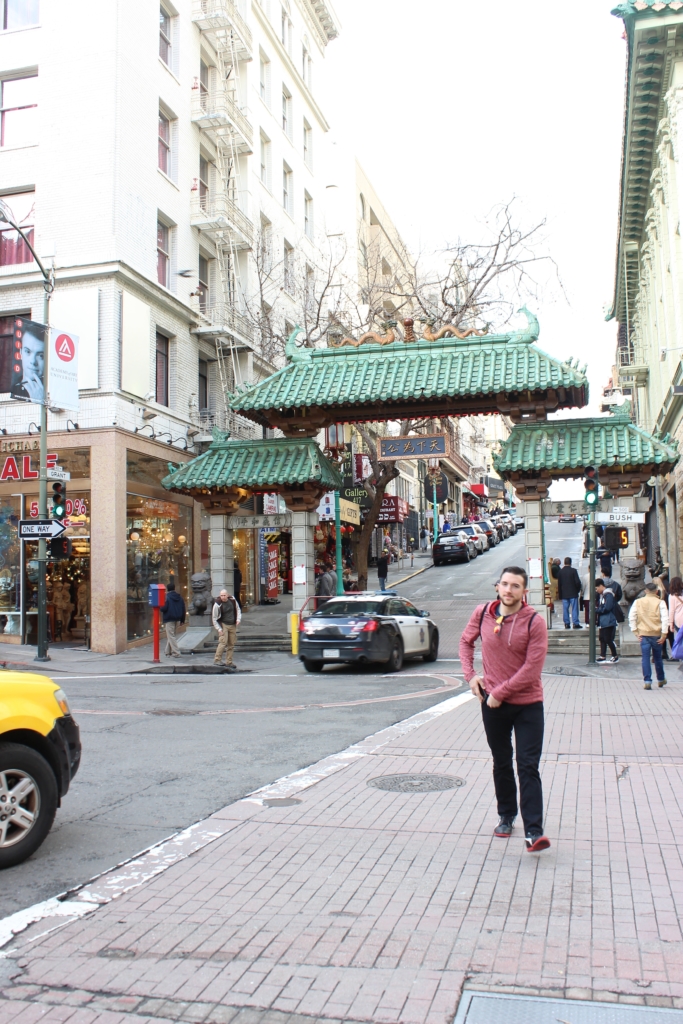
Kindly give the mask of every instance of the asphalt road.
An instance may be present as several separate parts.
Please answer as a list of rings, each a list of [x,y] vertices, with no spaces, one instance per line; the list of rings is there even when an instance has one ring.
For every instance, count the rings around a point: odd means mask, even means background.
[[[431,566],[399,589],[431,612],[441,629],[444,657],[434,665],[408,661],[400,674],[391,676],[371,667],[352,674],[343,666],[327,668],[321,676],[305,673],[298,661],[286,655],[259,656],[251,673],[231,676],[93,676],[63,681],[83,737],[83,764],[58,814],[53,830],[39,851],[25,863],[2,873],[1,917],[79,884],[248,793],[454,695],[456,690],[429,693],[444,685],[438,673],[458,674],[460,667],[452,652],[461,625],[478,602],[494,597],[493,584],[506,564],[524,564],[523,532],[467,565],[435,567],[418,559],[414,567]]]

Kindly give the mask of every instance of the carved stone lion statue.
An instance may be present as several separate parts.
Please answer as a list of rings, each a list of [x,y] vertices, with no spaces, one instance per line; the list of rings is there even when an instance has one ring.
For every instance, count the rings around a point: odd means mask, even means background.
[[[190,581],[192,593],[192,599],[188,610],[190,615],[205,615],[212,600],[211,589],[211,578],[209,572],[203,571],[198,573],[193,574]]]
[[[640,560],[633,558],[622,558],[620,562],[621,572],[621,580],[624,599],[628,606],[628,608],[644,589],[645,583],[645,566]]]

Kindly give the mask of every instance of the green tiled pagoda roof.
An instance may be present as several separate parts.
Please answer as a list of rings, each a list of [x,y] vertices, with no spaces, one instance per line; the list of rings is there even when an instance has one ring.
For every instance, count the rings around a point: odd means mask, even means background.
[[[337,410],[345,421],[377,418],[376,413],[396,414],[416,406],[440,403],[442,416],[497,411],[496,397],[556,392],[558,409],[585,405],[589,396],[586,374],[571,362],[554,358],[532,345],[538,336],[538,320],[528,313],[529,329],[462,340],[453,337],[431,342],[425,340],[409,343],[400,340],[384,345],[374,343],[353,347],[314,349],[296,346],[294,332],[287,345],[288,364],[258,384],[242,386],[230,399],[231,408],[261,423],[269,423],[269,410],[282,417],[286,410]]]
[[[672,11],[677,12],[683,8],[683,4],[682,0],[625,0],[620,3],[612,10],[612,14],[623,18],[630,15],[635,15],[650,10],[655,13]]]
[[[161,482],[166,489],[180,491],[214,491],[230,487],[239,487],[256,490],[303,484],[310,482],[321,484],[327,490],[339,488],[343,482],[337,469],[322,453],[315,442],[309,439],[231,440],[215,431],[212,444],[206,452],[177,469],[168,464],[172,472]]]
[[[499,454],[493,454],[494,466],[499,474],[505,473],[574,470],[589,466],[604,467],[658,465],[664,473],[679,461],[677,442],[650,434],[630,421],[630,404],[617,414],[593,418],[580,418],[564,420],[550,420],[544,423],[515,425]]]

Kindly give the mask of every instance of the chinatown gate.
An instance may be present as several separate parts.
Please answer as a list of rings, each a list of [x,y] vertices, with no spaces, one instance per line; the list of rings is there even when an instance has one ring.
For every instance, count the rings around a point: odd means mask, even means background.
[[[557,360],[535,346],[540,332],[537,318],[526,309],[527,328],[503,334],[484,334],[447,325],[435,334],[428,327],[420,340],[414,334],[412,320],[403,320],[403,336],[391,328],[385,337],[370,331],[359,339],[329,339],[329,348],[319,349],[296,343],[301,330],[297,328],[286,342],[286,365],[258,384],[241,386],[229,399],[232,410],[266,428],[279,428],[285,438],[245,441],[217,432],[208,451],[165,477],[163,487],[195,497],[211,516],[211,573],[214,592],[222,586],[233,589],[232,531],[240,506],[255,493],[279,492],[292,516],[292,563],[306,568],[294,578],[293,610],[299,610],[314,591],[313,528],[317,520],[315,509],[323,493],[341,486],[339,471],[324,455],[314,440],[321,430],[334,424],[504,413],[516,424],[495,463],[500,475],[512,482],[525,506],[527,559],[542,559],[542,503],[554,478],[582,475],[584,465],[595,465],[614,496],[632,497],[653,472],[665,472],[679,457],[671,445],[645,434],[624,418],[605,428],[611,419],[546,421],[548,414],[588,404],[588,384],[585,372],[570,360]],[[529,601],[539,609],[544,608],[542,578],[533,582]]]

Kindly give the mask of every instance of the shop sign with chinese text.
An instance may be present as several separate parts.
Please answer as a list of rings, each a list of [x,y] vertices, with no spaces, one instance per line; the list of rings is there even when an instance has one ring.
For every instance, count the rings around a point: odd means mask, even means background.
[[[399,459],[408,459],[446,457],[448,453],[447,437],[444,433],[434,435],[418,435],[406,437],[386,437],[378,439],[378,460],[385,461]]]
[[[405,499],[395,496],[384,496],[377,522],[378,523],[398,523],[402,522],[408,517],[409,511],[409,507],[408,503]]]
[[[226,525],[228,529],[242,529],[265,528],[272,532],[276,529],[287,528],[291,528],[291,512],[275,515],[234,515],[226,517]]]

